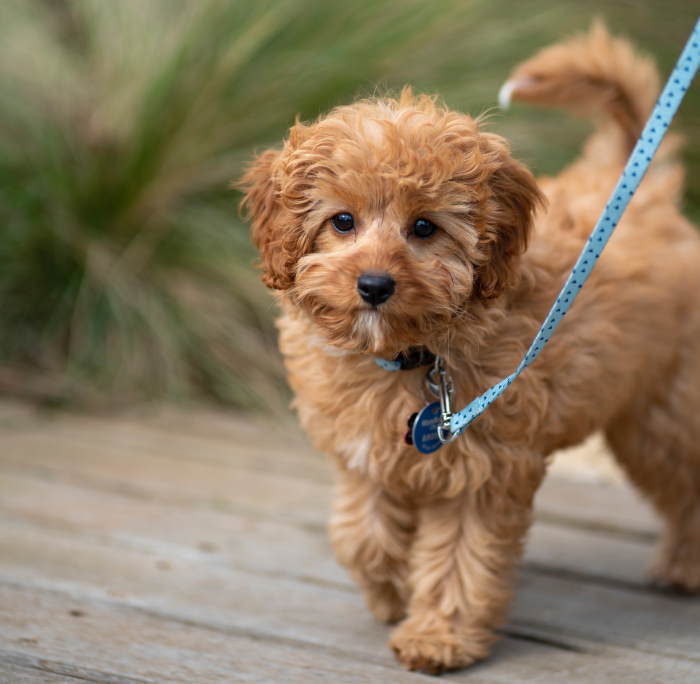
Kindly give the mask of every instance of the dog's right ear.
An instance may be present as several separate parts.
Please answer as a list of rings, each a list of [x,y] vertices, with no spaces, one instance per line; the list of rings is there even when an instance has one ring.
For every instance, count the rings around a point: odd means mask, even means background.
[[[258,249],[261,257],[262,277],[263,282],[272,289],[283,290],[290,288],[294,281],[294,267],[297,259],[294,254],[290,254],[289,238],[286,234],[288,227],[284,225],[283,210],[280,199],[279,169],[277,167],[282,153],[278,150],[269,149],[258,156],[249,166],[237,186],[244,190],[245,194],[241,202],[241,208],[252,221],[251,233],[253,242]]]

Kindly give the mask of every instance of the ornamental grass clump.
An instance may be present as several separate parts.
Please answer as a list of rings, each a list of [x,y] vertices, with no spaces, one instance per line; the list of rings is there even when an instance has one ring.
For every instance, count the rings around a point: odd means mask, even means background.
[[[261,404],[278,397],[282,383],[270,320],[271,304],[251,267],[254,257],[245,228],[237,217],[236,197],[229,187],[253,148],[286,127],[297,112],[309,112],[349,95],[364,83],[384,76],[381,63],[436,14],[411,2],[394,11],[384,2],[379,12],[369,0],[353,4],[353,12],[315,2],[178,2],[174,0],[91,0],[53,3],[22,0],[3,6],[0,33],[0,213],[0,376],[5,388],[60,399],[122,398],[200,394],[241,405]],[[344,28],[343,14],[354,16],[354,26]],[[321,53],[322,34],[335,36]]]
[[[122,402],[136,399],[209,397],[236,406],[280,405],[284,386],[271,323],[273,306],[253,269],[254,253],[236,207],[239,197],[230,186],[254,151],[279,138],[297,114],[309,119],[333,105],[412,82],[417,89],[442,93],[451,105],[478,113],[494,102],[499,83],[517,60],[566,31],[587,26],[591,14],[574,3],[537,0],[524,6],[484,0],[461,1],[317,0],[5,0],[0,8],[0,390],[56,402]],[[492,124],[515,141],[518,152],[541,170],[554,170],[576,149],[583,127],[558,118],[555,128],[538,113],[522,110]]]

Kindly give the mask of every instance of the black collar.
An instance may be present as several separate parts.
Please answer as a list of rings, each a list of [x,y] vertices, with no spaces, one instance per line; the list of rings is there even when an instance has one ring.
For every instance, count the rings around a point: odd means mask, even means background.
[[[411,370],[419,367],[431,365],[435,362],[435,355],[425,347],[412,347],[399,353],[393,360],[399,364],[399,370]]]

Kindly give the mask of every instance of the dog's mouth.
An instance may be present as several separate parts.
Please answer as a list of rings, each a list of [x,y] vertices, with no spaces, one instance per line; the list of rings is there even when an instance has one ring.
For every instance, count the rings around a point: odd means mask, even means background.
[[[373,306],[358,306],[349,311],[342,310],[317,302],[313,305],[307,300],[304,307],[308,315],[323,337],[330,346],[346,351],[373,355],[388,359],[393,359],[409,349],[426,347],[435,336],[435,321],[426,316],[422,318],[395,311],[387,305]]]
[[[374,306],[359,305],[348,310],[335,307],[314,297],[305,297],[299,304],[327,343],[333,347],[351,352],[367,353],[389,357],[397,354],[406,347],[396,336],[386,305]]]

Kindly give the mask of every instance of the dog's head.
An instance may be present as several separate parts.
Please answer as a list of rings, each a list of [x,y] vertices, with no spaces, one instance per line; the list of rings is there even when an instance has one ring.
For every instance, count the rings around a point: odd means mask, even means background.
[[[244,202],[253,219],[252,235],[261,255],[264,282],[274,289],[285,290],[292,301],[308,313],[330,343],[348,349],[390,354],[440,337],[475,302],[496,298],[514,279],[519,257],[526,247],[534,209],[542,197],[529,170],[511,157],[507,143],[499,136],[481,132],[475,119],[444,109],[428,96],[415,97],[406,89],[399,98],[364,101],[338,108],[312,125],[295,124],[282,150],[267,150],[254,161],[241,182],[246,191]]]

